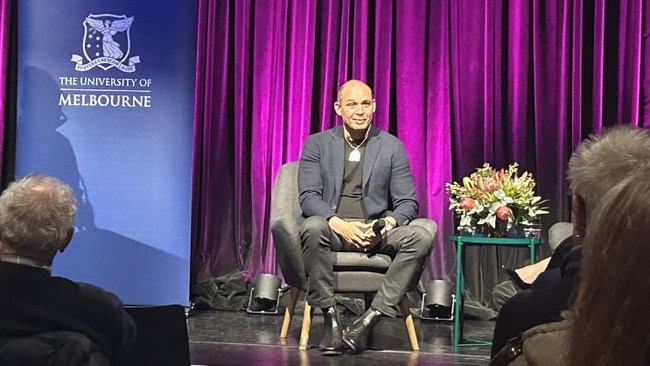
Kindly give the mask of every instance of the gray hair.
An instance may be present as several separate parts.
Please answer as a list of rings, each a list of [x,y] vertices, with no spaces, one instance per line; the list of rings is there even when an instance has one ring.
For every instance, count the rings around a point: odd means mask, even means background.
[[[29,175],[10,184],[0,196],[0,232],[2,241],[18,251],[22,248],[42,252],[47,252],[59,249],[60,245],[65,243],[69,230],[74,228],[76,210],[77,212],[76,201],[70,186],[53,177],[37,175]]]
[[[629,176],[639,169],[650,166],[650,134],[648,130],[632,126],[618,125],[607,130],[599,135],[592,135],[580,144],[569,161],[568,178],[572,193],[582,198],[585,204],[587,217],[602,197],[613,187],[622,180]]]

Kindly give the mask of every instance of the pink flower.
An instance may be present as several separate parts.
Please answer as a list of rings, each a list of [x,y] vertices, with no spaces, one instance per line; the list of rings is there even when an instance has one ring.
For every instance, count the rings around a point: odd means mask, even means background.
[[[460,200],[460,207],[468,211],[474,208],[476,203],[474,199],[466,197],[465,197]]]
[[[512,211],[509,207],[505,206],[500,206],[496,211],[496,215],[498,219],[503,220],[508,220],[508,218],[512,215]]]

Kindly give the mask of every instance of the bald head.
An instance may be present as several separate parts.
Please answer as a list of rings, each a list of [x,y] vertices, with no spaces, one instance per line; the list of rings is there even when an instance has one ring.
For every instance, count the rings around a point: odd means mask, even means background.
[[[372,90],[367,84],[360,80],[355,79],[351,79],[346,82],[340,86],[338,91],[337,100],[340,103],[345,94],[349,89],[353,89],[357,88],[369,94],[372,100]]]
[[[338,98],[334,105],[335,112],[342,118],[346,129],[350,136],[354,139],[359,139],[365,136],[372,121],[373,115],[376,109],[376,105],[372,93],[372,89],[366,84],[359,80],[354,79],[346,82],[339,88]]]

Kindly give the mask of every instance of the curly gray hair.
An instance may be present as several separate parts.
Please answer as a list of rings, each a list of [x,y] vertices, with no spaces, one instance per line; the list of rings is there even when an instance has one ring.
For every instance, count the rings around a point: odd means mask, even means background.
[[[21,248],[39,251],[56,251],[67,238],[69,230],[74,228],[75,216],[77,210],[75,197],[70,186],[53,177],[37,175],[29,175],[19,180],[11,183],[0,196],[0,233],[2,242],[17,250]]]

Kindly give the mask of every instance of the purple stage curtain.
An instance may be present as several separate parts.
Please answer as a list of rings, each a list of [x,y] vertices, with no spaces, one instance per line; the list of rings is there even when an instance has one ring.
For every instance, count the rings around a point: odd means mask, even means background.
[[[298,160],[306,136],[339,123],[332,108],[338,86],[350,77],[365,80],[373,87],[378,106],[374,124],[398,136],[404,142],[412,164],[422,215],[434,219],[441,227],[424,278],[449,278],[453,272],[455,251],[448,238],[454,228],[444,184],[470,173],[486,161],[499,168],[516,161],[538,179],[538,193],[550,201],[551,214],[543,220],[546,227],[559,220],[569,220],[569,201],[564,171],[573,148],[588,134],[618,122],[650,127],[647,37],[648,13],[646,0],[630,0],[617,2],[460,0],[448,1],[355,1],[347,0],[293,1],[284,0],[232,1],[200,0],[196,114],[193,269],[200,276],[214,276],[241,271],[251,276],[260,273],[279,273],[269,229],[270,198],[276,174],[282,163]],[[525,253],[482,248],[468,252],[467,271],[484,272],[471,287],[480,293],[497,282],[495,261],[515,261],[525,257]]]

